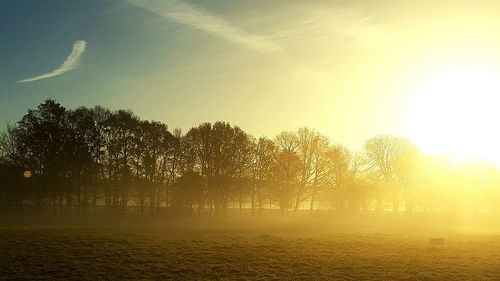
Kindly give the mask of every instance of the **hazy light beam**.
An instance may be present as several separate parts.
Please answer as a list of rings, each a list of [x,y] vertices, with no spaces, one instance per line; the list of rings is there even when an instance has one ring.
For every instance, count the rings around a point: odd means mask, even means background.
[[[17,83],[24,83],[47,79],[62,75],[67,72],[72,70],[78,67],[79,63],[84,52],[86,48],[87,42],[83,40],[78,40],[74,42],[72,51],[70,55],[66,59],[60,67],[56,69],[51,72],[33,77],[20,80],[17,81]]]

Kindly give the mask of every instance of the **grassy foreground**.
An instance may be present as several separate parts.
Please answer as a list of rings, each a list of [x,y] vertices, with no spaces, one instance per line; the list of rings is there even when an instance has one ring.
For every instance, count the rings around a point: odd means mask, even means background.
[[[192,218],[173,220],[159,219],[135,224],[120,222],[108,223],[102,222],[81,224],[55,223],[40,223],[9,225],[0,225],[0,280],[21,279],[130,280],[337,280],[500,280],[500,236],[493,233],[469,234],[440,229],[427,230],[421,229],[374,227],[360,227],[353,223],[341,226],[319,220],[314,221],[294,219],[277,222],[269,219],[264,222],[250,219],[225,219],[221,220]],[[429,244],[429,237],[438,234],[446,237],[446,245],[434,246]]]

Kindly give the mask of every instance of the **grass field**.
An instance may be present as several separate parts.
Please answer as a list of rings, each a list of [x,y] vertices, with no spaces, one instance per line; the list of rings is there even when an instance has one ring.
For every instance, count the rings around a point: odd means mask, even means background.
[[[442,228],[435,228],[431,231],[421,228],[375,226],[359,226],[354,222],[344,225],[307,220],[292,219],[276,221],[268,219],[263,222],[255,220],[230,218],[221,220],[192,218],[188,219],[158,219],[134,224],[122,222],[107,223],[103,222],[78,224],[60,223],[3,224],[0,228],[0,280],[30,279],[122,280],[126,279],[165,280],[500,280],[500,236],[493,233],[468,233]],[[429,237],[437,235],[446,237],[446,245],[434,246],[429,244]]]

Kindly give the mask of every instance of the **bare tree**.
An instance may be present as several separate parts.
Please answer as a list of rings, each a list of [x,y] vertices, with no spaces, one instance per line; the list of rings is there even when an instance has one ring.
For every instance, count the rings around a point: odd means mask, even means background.
[[[252,179],[253,183],[252,188],[252,197],[251,201],[252,215],[255,209],[258,201],[258,208],[260,214],[262,212],[263,202],[264,197],[262,193],[262,189],[265,183],[269,183],[272,179],[271,178],[273,166],[273,163],[276,151],[276,146],[273,141],[262,136],[253,146],[252,173]]]

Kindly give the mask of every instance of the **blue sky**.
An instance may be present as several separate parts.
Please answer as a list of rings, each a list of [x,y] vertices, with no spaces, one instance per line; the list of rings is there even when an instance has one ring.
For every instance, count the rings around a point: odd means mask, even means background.
[[[372,1],[311,1],[285,0],[269,1],[105,0],[5,0],[0,5],[0,126],[17,121],[26,111],[50,97],[69,108],[100,105],[113,109],[130,109],[143,118],[163,121],[172,128],[179,127],[185,131],[201,122],[223,120],[231,122],[256,135],[273,136],[281,131],[306,126],[312,127],[340,142],[359,147],[365,139],[379,133],[404,133],[403,114],[411,81],[417,76],[414,69],[425,69],[427,61],[446,49],[441,42],[454,22],[446,23],[441,20],[444,13],[461,15],[470,10],[455,11],[447,6],[440,10],[435,1],[412,3],[405,1],[385,1],[376,4]],[[87,43],[75,59],[62,66],[78,40]]]

